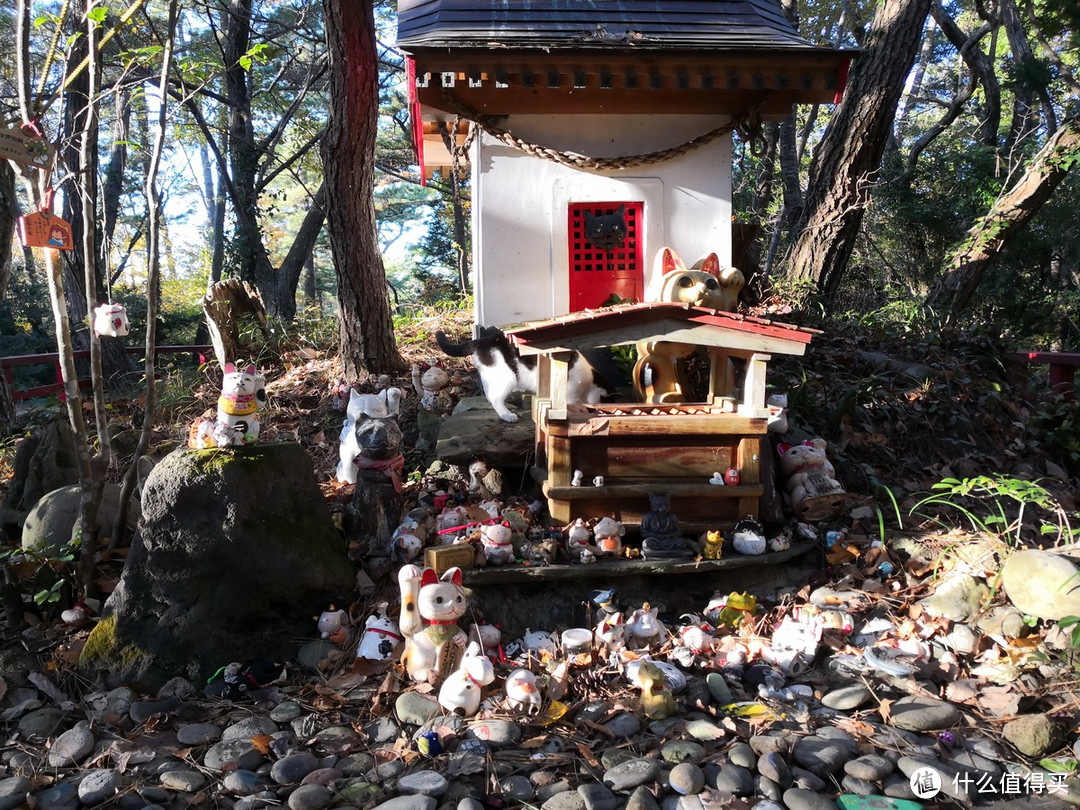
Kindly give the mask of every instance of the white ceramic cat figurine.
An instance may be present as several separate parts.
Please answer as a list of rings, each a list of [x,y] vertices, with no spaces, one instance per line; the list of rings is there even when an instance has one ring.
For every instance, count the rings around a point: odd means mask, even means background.
[[[498,327],[480,326],[478,338],[458,344],[452,343],[443,332],[437,331],[435,335],[437,343],[446,354],[453,357],[471,356],[479,374],[485,395],[501,419],[507,422],[518,422],[518,415],[507,406],[507,399],[515,392],[535,393],[537,389],[536,357],[522,357]],[[603,397],[615,392],[618,370],[608,369],[602,352],[594,355],[577,354],[570,365],[567,395],[567,403],[599,403]],[[606,366],[602,372],[597,364]]]
[[[233,363],[226,363],[223,370],[222,392],[218,399],[215,419],[201,419],[193,425],[189,440],[189,446],[198,449],[237,445],[253,444],[257,439],[260,431],[257,409],[266,402],[265,377],[256,373],[255,365],[251,364],[239,371]]]

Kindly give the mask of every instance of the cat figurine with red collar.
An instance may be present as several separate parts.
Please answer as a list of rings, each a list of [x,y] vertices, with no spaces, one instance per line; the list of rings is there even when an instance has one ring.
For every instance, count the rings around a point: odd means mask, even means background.
[[[258,410],[266,401],[265,378],[257,373],[255,366],[250,364],[240,371],[233,363],[226,363],[223,369],[222,391],[218,399],[215,419],[203,418],[196,422],[189,437],[189,446],[196,449],[253,444],[257,441],[260,430]]]
[[[462,573],[459,567],[449,568],[440,578],[432,568],[421,569],[414,564],[406,564],[399,569],[398,577],[401,600],[399,630],[406,639],[402,662],[408,674],[414,681],[440,684],[460,666],[467,644],[467,635],[458,627],[458,621],[466,613],[467,602],[462,583]]]

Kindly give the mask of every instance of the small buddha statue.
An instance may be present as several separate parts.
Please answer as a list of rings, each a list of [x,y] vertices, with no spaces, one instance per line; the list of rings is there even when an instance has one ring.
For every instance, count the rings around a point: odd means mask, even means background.
[[[642,517],[640,527],[642,542],[642,553],[645,559],[688,559],[693,557],[694,553],[687,539],[681,533],[677,517],[670,510],[671,494],[660,495],[649,494],[651,510]]]

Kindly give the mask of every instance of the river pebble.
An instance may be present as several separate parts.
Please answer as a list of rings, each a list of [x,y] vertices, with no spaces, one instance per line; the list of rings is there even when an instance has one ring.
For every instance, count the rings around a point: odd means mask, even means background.
[[[660,765],[657,760],[649,758],[637,758],[608,769],[603,776],[603,783],[612,790],[618,792],[628,791],[638,786],[656,779],[660,772]]]

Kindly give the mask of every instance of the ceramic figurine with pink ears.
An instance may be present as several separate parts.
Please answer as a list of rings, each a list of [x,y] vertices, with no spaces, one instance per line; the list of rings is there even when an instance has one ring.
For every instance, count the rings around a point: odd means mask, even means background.
[[[467,636],[458,626],[458,621],[466,612],[467,602],[462,583],[462,573],[459,567],[449,568],[440,578],[432,568],[420,569],[417,565],[407,564],[399,569],[398,577],[401,600],[399,628],[406,641],[402,661],[410,677],[416,681],[439,684],[458,668],[466,648]]]

